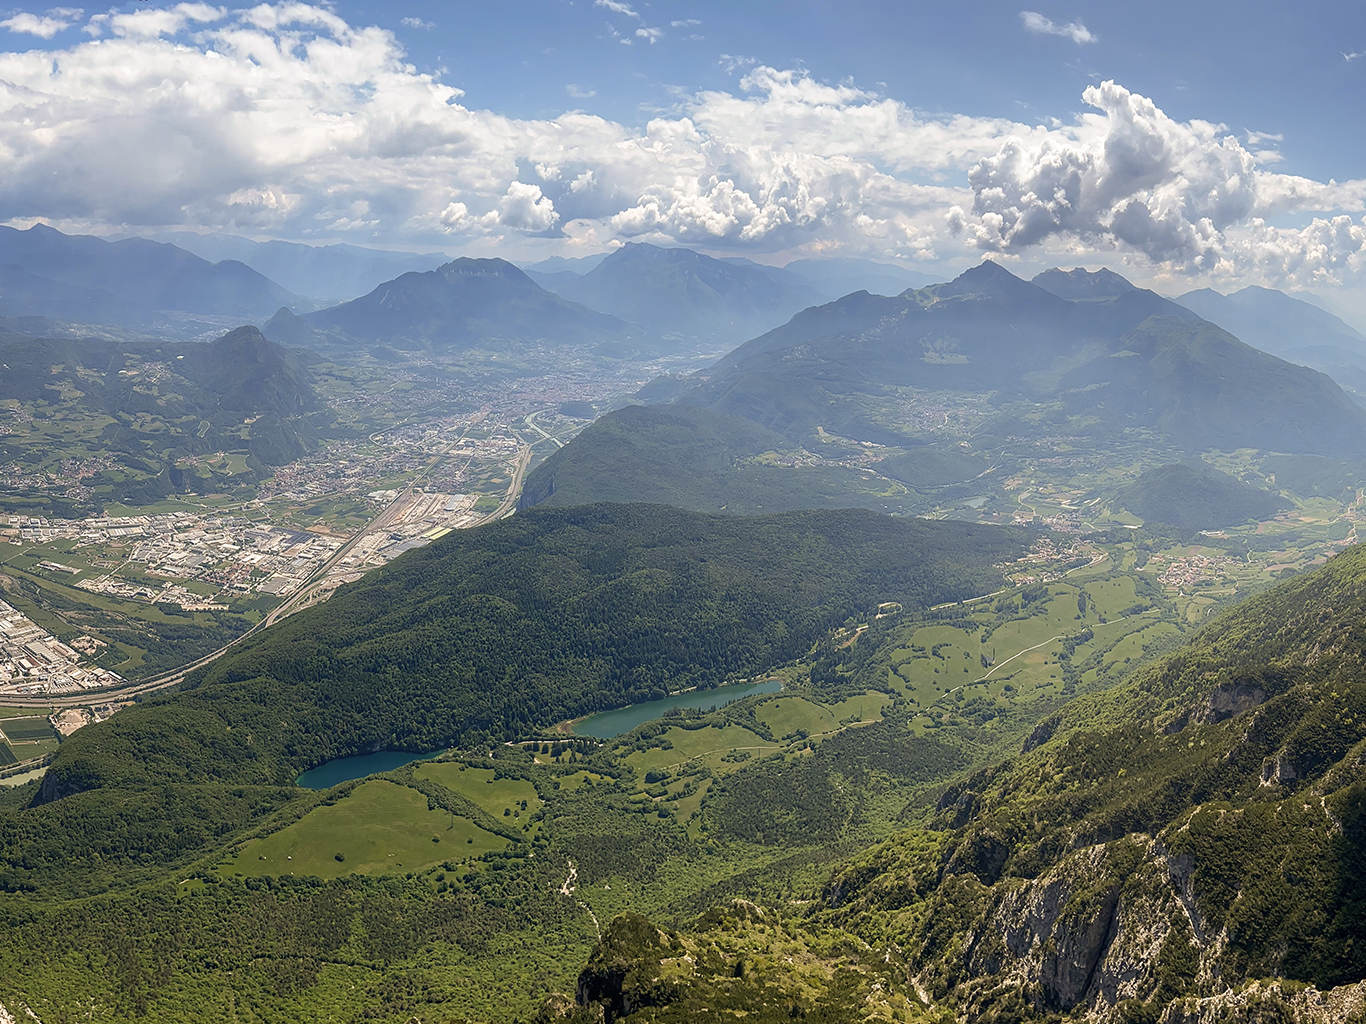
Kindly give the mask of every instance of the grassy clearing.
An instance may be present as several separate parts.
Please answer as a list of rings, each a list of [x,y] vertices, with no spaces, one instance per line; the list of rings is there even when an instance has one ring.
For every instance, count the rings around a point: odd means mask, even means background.
[[[764,704],[756,712],[756,717],[762,722],[778,737],[788,737],[803,729],[809,734],[817,734],[836,728],[838,718],[827,708],[801,697],[783,697]]]
[[[587,771],[581,771],[572,775],[559,779],[559,787],[561,792],[574,793],[587,784],[598,785],[610,780],[607,776]]]
[[[504,811],[512,812],[506,816],[523,818],[530,812],[534,812],[540,804],[534,784],[526,780],[511,778],[496,779],[493,769],[475,768],[452,762],[421,765],[414,770],[414,778],[429,779],[466,798],[495,817],[504,816]],[[520,810],[523,800],[527,805],[527,811]]]
[[[0,720],[49,715],[53,712],[53,708],[38,709],[32,708],[22,708],[0,707]]]
[[[667,731],[662,738],[670,744],[669,748],[655,747],[642,751],[635,751],[623,760],[640,775],[652,769],[673,768],[688,761],[696,760],[714,770],[724,772],[739,767],[737,762],[727,763],[722,759],[731,752],[747,751],[757,758],[781,750],[783,745],[768,742],[749,730],[736,725],[727,725],[721,728],[714,726],[693,730],[675,727]]]
[[[294,874],[331,878],[352,873],[377,874],[421,871],[441,863],[504,849],[508,841],[442,809],[429,810],[426,798],[415,790],[383,780],[373,780],[362,784],[335,804],[321,806],[284,830],[252,842],[219,869],[225,873],[257,876]]]

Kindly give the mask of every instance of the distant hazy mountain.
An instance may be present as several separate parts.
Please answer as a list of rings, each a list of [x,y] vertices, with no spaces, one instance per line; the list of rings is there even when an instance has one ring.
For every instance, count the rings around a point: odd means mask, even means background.
[[[69,322],[124,326],[142,325],[149,319],[149,313],[101,289],[93,289],[52,280],[32,273],[17,265],[0,265],[0,317],[39,317]]]
[[[1249,486],[1236,478],[1206,465],[1170,464],[1146,471],[1132,484],[1117,496],[1117,503],[1150,523],[1165,523],[1187,531],[1219,528],[1268,519],[1290,505],[1279,496],[1261,487]]]
[[[577,276],[581,276],[596,268],[610,253],[605,252],[581,257],[552,257],[522,266],[523,270],[529,273],[548,274],[569,273]]]
[[[899,266],[855,258],[807,258],[790,262],[781,269],[807,284],[826,301],[858,291],[866,291],[876,295],[896,295],[908,289],[917,289],[942,281],[941,277],[907,269]]]
[[[676,401],[712,406],[745,417],[792,437],[807,437],[818,426],[861,439],[893,443],[862,419],[852,396],[872,394],[889,385],[994,393],[999,408],[1012,402],[1056,403],[1057,414],[1077,420],[1076,428],[1103,435],[1135,427],[1159,431],[1184,447],[1257,447],[1283,451],[1322,452],[1366,450],[1366,417],[1328,377],[1256,350],[1176,304],[1147,290],[1121,286],[1107,271],[1088,279],[1071,275],[1069,289],[1089,296],[1084,301],[1067,300],[988,261],[951,282],[888,299],[860,293],[798,314],[789,323],[738,348],[712,368],[705,381]],[[1007,432],[1036,429],[1007,418],[998,426]]]
[[[1178,302],[1257,348],[1292,362],[1308,365],[1327,373],[1340,383],[1366,398],[1366,337],[1336,316],[1312,304],[1275,290],[1252,286],[1225,296],[1211,289],[1201,289],[1179,296]]]
[[[659,336],[733,343],[749,338],[787,320],[794,313],[820,299],[819,293],[797,280],[772,269],[719,260],[682,248],[667,249],[633,242],[617,249],[582,277],[564,278],[558,275],[550,283],[562,297],[632,322]]]
[[[1058,296],[1070,300],[1080,300],[1113,298],[1135,290],[1135,286],[1122,276],[1105,268],[1091,273],[1081,268],[1065,271],[1054,267],[1036,276],[1030,282]]]
[[[361,298],[297,318],[316,333],[316,340],[340,346],[381,345],[400,351],[482,348],[524,344],[595,344],[628,342],[641,336],[642,331],[612,316],[584,308],[541,288],[515,266],[503,260],[460,258],[432,271],[407,273],[380,286]],[[300,343],[300,331],[292,321],[277,315],[267,325],[267,336],[274,332],[292,343]],[[281,328],[287,324],[290,333],[287,339]]]
[[[318,246],[280,241],[259,242],[233,235],[176,232],[158,237],[214,263],[226,260],[240,261],[298,295],[323,300],[347,300],[367,293],[377,286],[405,272],[432,270],[448,262],[449,256],[439,253],[419,254],[408,252],[392,252],[343,244]]]
[[[71,236],[39,224],[26,231],[0,226],[0,265],[13,264],[36,276],[93,291],[104,291],[146,311],[161,310],[252,317],[271,313],[282,305],[297,304],[300,298],[236,260],[211,263],[173,245],[135,238],[112,242],[91,236]]]

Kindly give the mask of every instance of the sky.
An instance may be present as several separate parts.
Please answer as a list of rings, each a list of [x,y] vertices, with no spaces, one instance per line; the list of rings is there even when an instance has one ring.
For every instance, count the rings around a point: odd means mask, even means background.
[[[190,230],[520,259],[595,253],[634,240],[774,262],[822,254],[869,257],[949,276],[990,256],[1023,274],[1048,266],[1109,266],[1171,294],[1207,285],[1227,291],[1250,284],[1309,291],[1366,315],[1366,4],[1319,2],[973,2],[510,0],[499,2],[293,2],[239,6],[140,0],[111,8],[0,6],[0,222],[108,235]]]

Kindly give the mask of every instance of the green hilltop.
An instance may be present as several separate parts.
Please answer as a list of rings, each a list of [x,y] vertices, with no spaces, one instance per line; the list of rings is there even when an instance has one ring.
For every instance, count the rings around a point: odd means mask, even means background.
[[[1202,464],[1170,464],[1144,472],[1117,496],[1117,503],[1150,523],[1164,523],[1189,532],[1231,526],[1268,519],[1291,506],[1278,495],[1261,487],[1250,486],[1232,476]]]

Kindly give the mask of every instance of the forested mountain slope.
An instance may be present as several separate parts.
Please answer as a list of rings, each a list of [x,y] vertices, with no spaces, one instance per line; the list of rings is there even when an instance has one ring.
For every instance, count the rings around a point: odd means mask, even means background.
[[[22,426],[9,431],[1,448],[14,467],[41,465],[52,456],[54,436],[65,446],[74,438],[106,464],[85,483],[94,503],[154,501],[177,490],[224,489],[223,479],[195,461],[207,454],[226,452],[247,456],[233,483],[256,480],[307,451],[317,435],[314,413],[323,417],[310,372],[295,354],[267,340],[255,327],[241,327],[209,343],[120,342],[0,336],[0,399],[13,399],[35,412]],[[8,497],[21,509],[53,501],[48,491],[21,491]]]
[[[616,318],[570,302],[540,287],[522,271],[504,260],[459,258],[431,271],[405,273],[354,300],[300,317],[316,334],[315,344],[346,350],[380,343],[401,351],[457,351],[484,347],[501,348],[523,344],[576,345],[626,341],[641,338],[642,331]]]
[[[1234,477],[1202,464],[1169,464],[1144,472],[1118,495],[1117,502],[1149,523],[1166,523],[1188,532],[1212,529],[1268,519],[1289,505],[1272,491],[1248,485]]]
[[[508,739],[558,720],[665,695],[671,689],[715,684],[800,657],[832,628],[889,600],[916,609],[992,591],[1002,579],[994,564],[1022,554],[1027,533],[969,524],[895,519],[858,511],[792,513],[745,519],[699,515],[661,506],[598,505],[571,509],[534,509],[476,531],[458,531],[342,589],[324,606],[300,612],[203,670],[186,691],[131,708],[105,723],[83,729],[62,746],[44,781],[43,800],[92,789],[202,782],[288,784],[300,771],[330,758],[384,748],[426,750],[459,741],[465,745]]]
[[[792,473],[780,457],[793,448],[784,436],[746,419],[716,410],[672,404],[668,406],[630,406],[603,416],[531,471],[518,501],[521,509],[537,505],[568,506],[603,501],[660,503],[700,511],[754,514],[801,509],[863,507],[884,510],[884,503],[864,487],[863,475],[851,469],[811,465]]]
[[[897,966],[886,973],[910,982],[918,997],[979,1020],[1043,1020],[1061,1012],[1087,1020],[1346,1020],[1361,1012],[1366,965],[1366,904],[1359,881],[1366,870],[1366,683],[1366,549],[1354,547],[1312,574],[1288,581],[1226,613],[1177,654],[1139,673],[1119,691],[1080,698],[1036,729],[1023,754],[944,790],[925,825],[869,851],[834,872],[805,928],[813,936],[825,925],[849,929]],[[658,1008],[619,1015],[628,1020],[683,1021],[685,1005],[726,1005],[735,986],[710,964],[670,970],[684,944],[707,947],[706,921],[696,935],[656,938],[639,922],[611,931],[580,984],[580,1003]],[[728,947],[773,956],[774,934],[739,915]],[[796,987],[796,968],[769,961],[769,992]],[[867,959],[845,979],[848,994],[866,994],[872,978]],[[866,1001],[845,999],[847,1019],[878,1019]],[[815,990],[833,998],[840,983],[828,974]],[[616,964],[607,982],[598,964]]]

